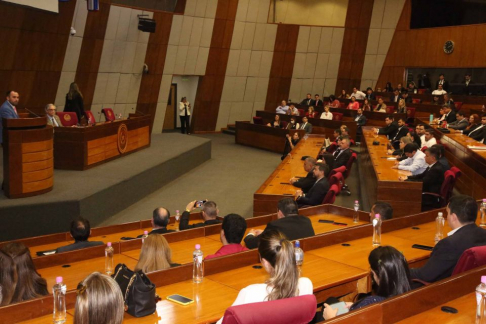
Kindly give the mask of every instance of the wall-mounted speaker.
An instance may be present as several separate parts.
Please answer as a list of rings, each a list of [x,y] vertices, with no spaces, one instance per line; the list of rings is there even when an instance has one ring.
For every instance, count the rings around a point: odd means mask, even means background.
[[[139,15],[139,18],[138,29],[144,32],[147,32],[154,33],[156,29],[156,21],[153,19],[145,18],[141,18]]]

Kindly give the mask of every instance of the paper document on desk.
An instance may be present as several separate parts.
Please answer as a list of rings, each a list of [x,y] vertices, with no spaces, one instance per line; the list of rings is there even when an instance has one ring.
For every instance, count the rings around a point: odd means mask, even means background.
[[[486,150],[486,146],[480,146],[468,145],[468,148],[474,150]]]

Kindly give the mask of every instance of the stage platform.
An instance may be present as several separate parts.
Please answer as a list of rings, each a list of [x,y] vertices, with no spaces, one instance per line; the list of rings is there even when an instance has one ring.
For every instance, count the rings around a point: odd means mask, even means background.
[[[80,171],[54,170],[54,187],[52,191],[45,194],[33,197],[14,199],[8,199],[0,190],[0,241],[10,240],[20,238],[68,231],[70,222],[74,217],[81,216],[88,218],[93,228],[104,220],[119,212],[211,158],[211,141],[200,137],[172,133],[152,135],[151,146],[145,149],[88,170]],[[0,177],[3,178],[3,154],[0,149]],[[146,214],[140,217],[147,218]]]

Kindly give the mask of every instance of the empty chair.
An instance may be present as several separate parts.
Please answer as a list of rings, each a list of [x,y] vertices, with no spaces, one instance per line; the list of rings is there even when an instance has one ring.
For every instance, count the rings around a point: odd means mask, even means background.
[[[386,106],[386,113],[389,114],[393,114],[395,111],[395,107],[393,106]]]
[[[63,126],[69,127],[70,126],[74,126],[78,124],[78,120],[77,116],[75,112],[57,112],[57,114],[59,117]]]
[[[454,275],[476,268],[480,266],[486,265],[486,246],[479,246],[468,249],[464,251],[457,263],[453,271],[452,275]]]
[[[103,115],[104,114],[106,122],[107,121],[114,121],[115,119],[115,115],[112,109],[110,108],[103,108],[102,111]]]
[[[412,99],[412,103],[415,104],[420,104],[422,101],[422,99],[421,99],[415,98],[417,99]]]
[[[263,118],[261,117],[253,117],[253,123],[256,125],[263,125]]]
[[[90,123],[94,125],[95,124],[96,124],[95,116],[94,115],[90,110],[86,110],[85,112],[88,118],[88,123]]]
[[[298,109],[299,113],[299,116],[303,117],[304,115],[305,117],[305,113],[304,109]]]
[[[339,108],[345,109],[346,107],[346,103],[344,102],[340,102],[340,107]]]
[[[336,172],[330,176],[329,180],[329,184],[331,187],[335,184],[342,187],[344,180],[343,174],[340,172]],[[345,167],[343,166],[339,168],[344,168],[345,171]]]
[[[322,204],[333,204],[335,201],[336,196],[340,193],[341,186],[335,184],[333,185],[332,185],[324,198]]]
[[[332,120],[337,121],[341,121],[343,118],[343,113],[333,112],[333,116]]]
[[[456,111],[459,111],[461,108],[463,104],[463,102],[455,102],[455,105]]]

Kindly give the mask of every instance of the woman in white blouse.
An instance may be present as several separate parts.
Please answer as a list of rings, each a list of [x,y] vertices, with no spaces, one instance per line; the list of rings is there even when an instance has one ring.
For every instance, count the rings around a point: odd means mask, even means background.
[[[307,278],[303,277],[299,278],[299,270],[296,264],[294,248],[292,243],[285,238],[283,234],[276,230],[265,230],[260,236],[260,241],[258,249],[260,256],[262,265],[270,277],[265,283],[249,285],[241,290],[232,306],[250,303],[269,301],[305,295],[313,294],[313,286],[311,281]],[[218,324],[222,323],[223,317],[218,322]]]
[[[329,106],[325,106],[324,110],[326,110],[321,114],[320,119],[332,120],[333,116],[334,115],[330,112],[330,108]]]
[[[189,124],[191,112],[190,110],[191,108],[191,104],[187,101],[186,97],[182,97],[179,107],[180,111],[181,132],[183,134],[187,132],[187,134],[189,134],[190,128],[190,124]]]

